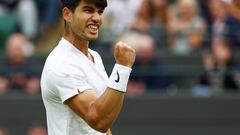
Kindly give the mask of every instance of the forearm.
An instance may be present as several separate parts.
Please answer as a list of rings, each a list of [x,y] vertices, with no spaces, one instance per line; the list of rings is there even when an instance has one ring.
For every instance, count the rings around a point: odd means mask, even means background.
[[[123,102],[125,93],[127,88],[127,85],[130,73],[132,69],[128,67],[117,64],[116,64],[113,69],[112,73],[107,83],[107,87],[104,93],[91,104],[89,110],[92,110],[89,115],[89,116],[93,116],[94,121],[91,123],[97,124],[97,128],[98,127],[110,128],[113,123],[116,119],[122,107]]]
[[[124,93],[110,88],[107,88],[102,96],[101,96],[93,102],[90,109],[88,110],[93,110],[90,115],[94,115],[95,113],[95,118],[93,119],[97,121],[93,122],[98,125],[93,125],[96,126],[98,128],[102,128],[109,129],[118,116],[119,113],[122,107],[124,99]]]

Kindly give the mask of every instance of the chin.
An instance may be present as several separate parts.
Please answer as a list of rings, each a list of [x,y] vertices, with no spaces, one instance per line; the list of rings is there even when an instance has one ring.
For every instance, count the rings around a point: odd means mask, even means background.
[[[96,40],[98,37],[98,35],[90,35],[92,36],[88,36],[88,38],[91,42],[91,40]]]
[[[88,40],[91,41],[97,40],[97,37],[92,38],[94,37],[89,37]]]

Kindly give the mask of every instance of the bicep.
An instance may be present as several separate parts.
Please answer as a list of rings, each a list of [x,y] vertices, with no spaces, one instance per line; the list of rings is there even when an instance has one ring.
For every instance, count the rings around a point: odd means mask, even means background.
[[[87,89],[89,90],[86,90],[82,92],[79,91],[79,94],[76,95],[66,100],[64,103],[69,106],[72,110],[73,111],[77,114],[82,118],[85,120],[88,119],[89,116],[88,116],[90,109],[91,103],[92,105],[97,98],[96,94],[93,90]]]

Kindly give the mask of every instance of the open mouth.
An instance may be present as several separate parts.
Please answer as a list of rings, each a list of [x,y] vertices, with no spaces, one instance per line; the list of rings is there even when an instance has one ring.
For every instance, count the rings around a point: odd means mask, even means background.
[[[91,24],[90,26],[89,24],[87,28],[90,30],[90,33],[95,34],[97,34],[99,29],[99,26]]]

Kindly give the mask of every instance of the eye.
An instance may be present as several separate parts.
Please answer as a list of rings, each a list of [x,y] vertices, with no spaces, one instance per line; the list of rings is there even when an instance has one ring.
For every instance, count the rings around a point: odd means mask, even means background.
[[[84,12],[91,13],[93,11],[90,9],[85,9]]]
[[[98,12],[100,15],[103,14],[104,10],[99,10]]]
[[[90,13],[94,12],[94,9],[90,7],[84,7],[83,10],[83,12]]]

